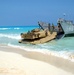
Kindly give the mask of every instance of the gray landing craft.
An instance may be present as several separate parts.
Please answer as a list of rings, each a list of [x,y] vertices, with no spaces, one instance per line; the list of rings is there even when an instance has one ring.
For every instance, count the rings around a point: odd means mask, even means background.
[[[28,33],[21,33],[21,37],[22,39],[18,42],[21,43],[25,43],[36,44],[40,44],[48,42],[54,39],[60,39],[64,37],[69,35],[73,35],[74,33],[74,25],[72,21],[68,21],[60,18],[58,21],[57,26],[52,25],[54,24],[50,25],[49,23],[39,22],[38,21],[39,28],[37,28],[27,32]]]

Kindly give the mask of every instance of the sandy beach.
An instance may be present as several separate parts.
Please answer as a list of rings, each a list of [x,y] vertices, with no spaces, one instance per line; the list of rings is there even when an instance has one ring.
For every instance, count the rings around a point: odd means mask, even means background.
[[[21,49],[15,48],[14,48],[7,46],[0,45],[0,75],[74,75],[74,62],[72,62],[69,60],[54,56],[50,54],[45,54],[37,52],[26,51]]]

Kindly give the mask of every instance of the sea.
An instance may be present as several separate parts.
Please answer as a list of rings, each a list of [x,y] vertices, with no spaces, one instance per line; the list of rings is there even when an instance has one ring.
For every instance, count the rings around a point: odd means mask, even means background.
[[[33,29],[34,29],[39,27],[35,25],[36,26],[33,25],[29,25],[31,26],[0,26],[0,46],[3,45],[10,46],[15,48],[19,48],[27,51],[34,51],[41,52],[45,54],[51,53],[51,54],[55,56],[64,58],[65,59],[72,60],[70,61],[74,62],[74,37],[66,37],[58,40],[56,39],[46,43],[42,44],[33,45],[31,44],[23,44],[18,42],[21,38],[20,34],[23,33],[25,33],[32,30]]]

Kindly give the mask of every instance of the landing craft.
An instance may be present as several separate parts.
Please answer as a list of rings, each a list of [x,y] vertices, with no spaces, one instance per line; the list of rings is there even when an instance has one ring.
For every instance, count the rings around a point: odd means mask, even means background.
[[[55,39],[60,39],[70,34],[73,34],[74,32],[74,25],[72,21],[68,21],[60,18],[57,23],[57,26],[52,25],[54,24],[50,25],[49,23],[39,22],[38,21],[39,28],[37,28],[27,32],[28,33],[21,33],[21,37],[22,39],[18,42],[21,43],[25,43],[36,44],[40,44],[48,42]]]
[[[66,37],[64,36],[74,35],[74,26],[73,21],[61,19],[61,17],[58,21],[58,25],[60,25],[62,30],[63,36]]]

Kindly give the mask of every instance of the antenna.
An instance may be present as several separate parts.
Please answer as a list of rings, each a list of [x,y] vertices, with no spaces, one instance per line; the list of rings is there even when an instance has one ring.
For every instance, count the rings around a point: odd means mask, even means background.
[[[66,13],[63,13],[63,16],[65,20]]]

